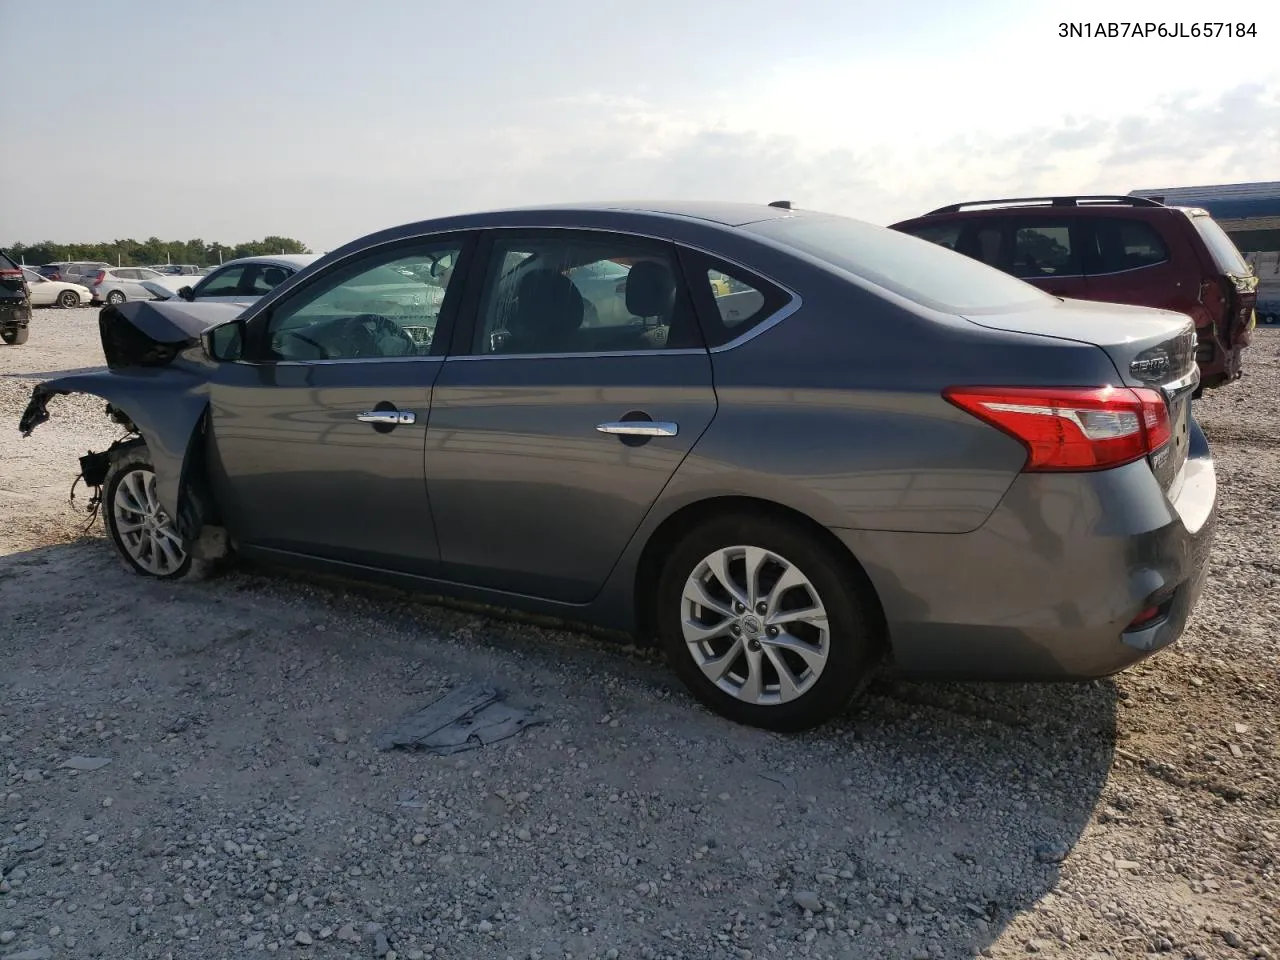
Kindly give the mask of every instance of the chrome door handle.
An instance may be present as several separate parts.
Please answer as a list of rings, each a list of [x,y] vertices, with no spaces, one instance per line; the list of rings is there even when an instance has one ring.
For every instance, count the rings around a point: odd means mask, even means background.
[[[409,411],[385,410],[383,411],[367,411],[359,414],[355,417],[359,422],[388,425],[402,425],[415,423],[416,417],[414,413]]]
[[[678,435],[678,424],[671,422],[638,420],[640,421],[615,421],[598,424],[596,430],[602,433],[620,435],[673,437]]]

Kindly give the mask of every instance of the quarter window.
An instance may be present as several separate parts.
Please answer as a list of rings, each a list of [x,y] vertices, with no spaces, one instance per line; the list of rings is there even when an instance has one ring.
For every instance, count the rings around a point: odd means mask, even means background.
[[[750,327],[766,307],[766,296],[761,290],[721,270],[712,268],[707,271],[708,279],[721,322],[726,329],[736,332]]]
[[[271,312],[268,330],[269,359],[295,361],[375,359],[430,355],[436,327],[461,247],[455,244],[376,255],[335,271],[302,289],[296,296],[287,299]]]
[[[568,354],[649,351],[701,345],[692,309],[670,246],[628,237],[567,236],[550,238],[502,239],[495,244],[473,345],[474,353],[482,355]]]
[[[1018,225],[1015,229],[1014,239],[1013,272],[1015,276],[1028,279],[1075,276],[1081,273],[1078,257],[1072,243],[1070,226],[1065,223],[1054,224]]]
[[[1133,220],[1109,219],[1099,219],[1093,222],[1087,258],[1090,274],[1107,274],[1156,265],[1169,260],[1169,251],[1160,235],[1145,222]]]

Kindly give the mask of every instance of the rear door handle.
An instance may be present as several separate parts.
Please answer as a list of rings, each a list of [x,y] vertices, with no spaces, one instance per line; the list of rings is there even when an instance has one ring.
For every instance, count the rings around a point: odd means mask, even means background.
[[[634,420],[632,421],[614,421],[598,424],[596,428],[599,432],[608,434],[653,437],[673,437],[678,435],[678,424],[671,422]]]
[[[386,425],[403,425],[416,423],[416,415],[410,411],[386,410],[368,411],[356,415],[356,420],[366,423]]]

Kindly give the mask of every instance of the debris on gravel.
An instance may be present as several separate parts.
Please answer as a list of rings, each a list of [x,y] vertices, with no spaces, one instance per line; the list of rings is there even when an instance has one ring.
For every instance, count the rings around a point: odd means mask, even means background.
[[[811,734],[790,737],[734,726],[694,705],[653,652],[506,617],[489,618],[398,594],[243,567],[199,585],[149,582],[125,572],[70,491],[78,455],[119,435],[95,400],[67,396],[51,403],[52,421],[24,440],[14,428],[35,380],[101,363],[94,310],[38,311],[29,344],[0,353],[0,580],[0,960],[112,957],[219,960],[272,954],[305,958],[826,958],[1101,957],[1270,958],[1280,953],[1280,329],[1256,331],[1244,379],[1195,402],[1218,462],[1221,510],[1209,581],[1187,634],[1177,646],[1107,681],[1069,685],[877,683],[845,718]],[[444,694],[472,686],[518,690],[542,724],[459,754],[377,749],[378,732]]]

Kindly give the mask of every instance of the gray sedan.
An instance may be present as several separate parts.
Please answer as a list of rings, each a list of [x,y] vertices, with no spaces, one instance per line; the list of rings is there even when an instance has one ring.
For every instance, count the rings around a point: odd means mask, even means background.
[[[1177,313],[1063,300],[933,243],[858,221],[775,206],[696,203],[514,210],[412,223],[355,241],[303,269],[249,307],[176,301],[130,303],[104,310],[100,329],[109,370],[38,384],[20,425],[26,434],[45,420],[54,394],[96,393],[134,437],[80,461],[85,482],[100,488],[108,534],[132,570],[166,580],[202,574],[232,555],[312,568],[624,629],[659,640],[680,677],[700,701],[736,721],[782,730],[809,727],[836,714],[884,662],[902,675],[1034,679],[1092,678],[1116,672],[1177,640],[1201,589],[1215,519],[1216,473],[1190,402],[1198,381],[1192,320]],[[366,280],[389,270],[443,288],[443,297],[387,300]],[[588,297],[575,278],[596,278]]]

